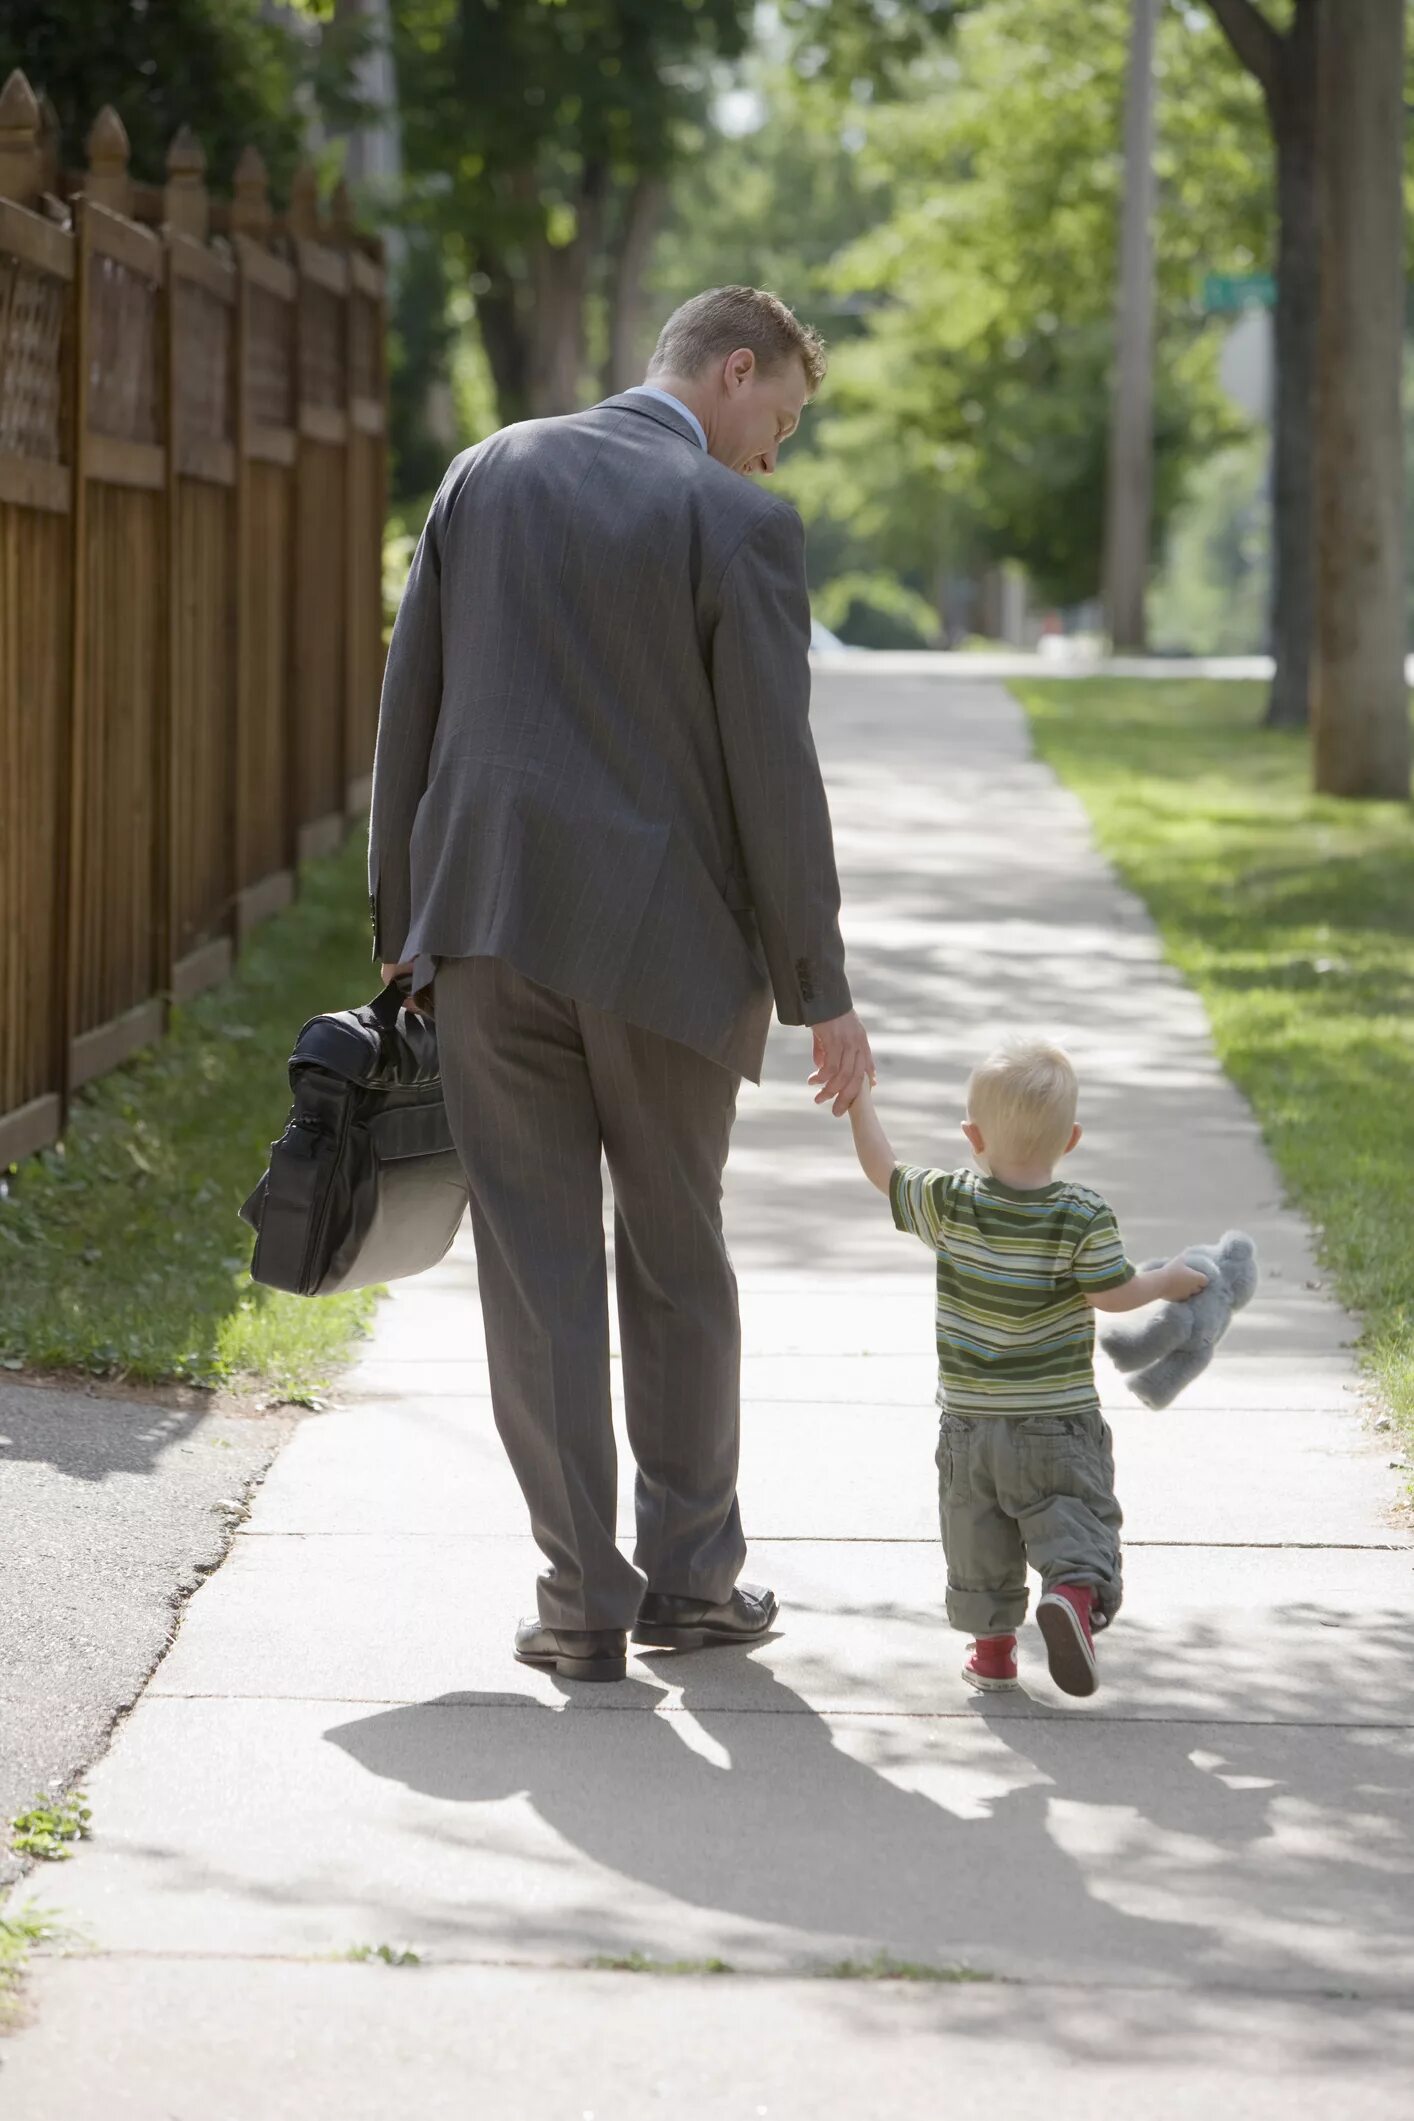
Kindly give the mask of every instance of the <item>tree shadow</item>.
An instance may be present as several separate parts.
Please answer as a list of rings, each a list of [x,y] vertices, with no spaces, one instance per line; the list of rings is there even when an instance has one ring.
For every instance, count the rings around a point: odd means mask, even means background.
[[[0,1383],[0,1465],[24,1463],[47,1464],[73,1480],[100,1483],[113,1474],[149,1474],[165,1453],[186,1440],[211,1412],[209,1401],[187,1406],[106,1394],[90,1396],[86,1392]]]

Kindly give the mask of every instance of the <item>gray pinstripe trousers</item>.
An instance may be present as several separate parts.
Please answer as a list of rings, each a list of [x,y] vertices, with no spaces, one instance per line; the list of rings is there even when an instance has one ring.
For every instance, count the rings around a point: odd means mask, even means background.
[[[541,1620],[568,1628],[627,1627],[634,1621],[644,1588],[715,1601],[728,1597],[745,1557],[736,1492],[739,1440],[740,1331],[736,1285],[722,1234],[720,1201],[739,1078],[687,1047],[540,987],[499,959],[442,959],[434,981],[439,1050],[451,1131],[467,1175],[496,1421],[549,1566],[538,1580]],[[615,1545],[617,1469],[612,1420],[601,1157],[607,1158],[615,1202],[615,1266],[628,1435],[637,1465],[635,1567]]]

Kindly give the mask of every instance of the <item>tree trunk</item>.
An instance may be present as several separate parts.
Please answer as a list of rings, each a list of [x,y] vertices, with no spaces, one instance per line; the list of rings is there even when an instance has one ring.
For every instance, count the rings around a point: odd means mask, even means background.
[[[491,285],[475,296],[477,322],[490,369],[501,423],[506,426],[530,416],[530,349],[518,287],[504,260],[483,245],[478,260],[480,270]]]
[[[659,177],[640,175],[628,196],[618,252],[614,262],[609,301],[609,343],[603,378],[605,394],[613,395],[642,380],[645,352],[641,339],[644,278],[661,223],[667,196],[666,186]]]
[[[1278,228],[1274,360],[1271,644],[1276,665],[1264,720],[1268,726],[1305,727],[1309,714],[1315,587],[1315,443],[1319,254],[1317,176],[1317,0],[1299,0],[1292,29],[1282,42],[1268,104],[1276,151]]]
[[[1153,213],[1154,47],[1159,0],[1133,0],[1133,26],[1126,96],[1118,290],[1116,303],[1114,380],[1107,480],[1104,570],[1104,601],[1107,628],[1114,649],[1143,652],[1147,641],[1146,604],[1151,535],[1153,430]]]
[[[531,256],[529,393],[532,417],[543,417],[572,412],[580,406],[585,357],[585,312],[591,271],[602,241],[604,207],[608,173],[601,165],[587,165],[576,204],[576,233],[570,243],[556,247],[543,238],[536,243]]]
[[[1321,293],[1318,352],[1316,633],[1313,696],[1315,782],[1322,793],[1407,799],[1410,785],[1410,725],[1404,670],[1403,446],[1400,399],[1403,328],[1402,182],[1404,0],[1320,0],[1320,153]]]

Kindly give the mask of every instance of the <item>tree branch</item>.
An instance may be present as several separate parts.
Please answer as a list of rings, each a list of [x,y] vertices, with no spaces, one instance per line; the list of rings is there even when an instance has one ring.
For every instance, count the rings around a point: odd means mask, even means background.
[[[1253,75],[1269,98],[1274,94],[1277,86],[1283,39],[1253,0],[1208,0],[1208,4],[1239,62]]]

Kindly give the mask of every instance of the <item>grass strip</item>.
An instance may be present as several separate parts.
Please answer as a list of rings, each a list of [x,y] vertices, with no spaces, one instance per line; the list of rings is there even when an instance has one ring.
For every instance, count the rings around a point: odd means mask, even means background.
[[[239,1205],[259,1177],[290,1105],[286,1063],[300,1026],[308,1016],[368,1000],[379,985],[371,959],[365,877],[366,833],[359,827],[337,854],[304,868],[298,900],[252,935],[230,980],[173,1011],[169,1037],[88,1088],[76,1099],[63,1143],[20,1164],[0,1184],[0,1360],[6,1369],[75,1369],[111,1379],[232,1387],[299,1402],[324,1391],[373,1315],[374,1293],[363,1291],[311,1301],[256,1287],[248,1277],[253,1235],[238,1218]]]
[[[589,1970],[628,1973],[662,1977],[687,1977],[703,1975],[731,1975],[735,1970],[728,1962],[716,1957],[662,1961],[637,1952],[619,1956],[603,1955],[593,1957],[586,1963]]]
[[[21,1989],[32,1952],[41,1946],[62,1941],[68,1935],[65,1927],[52,1912],[33,1903],[0,1916],[0,2034],[16,2029],[22,2020]]]
[[[1260,728],[1264,688],[1239,682],[1096,680],[1017,682],[1012,688],[1029,715],[1038,753],[1084,801],[1103,851],[1149,907],[1172,961],[1204,999],[1222,1064],[1251,1103],[1292,1200],[1315,1226],[1320,1257],[1343,1302],[1363,1316],[1362,1358],[1406,1435],[1414,1438],[1414,810],[1406,803],[1345,801],[1312,794],[1306,736]]]

